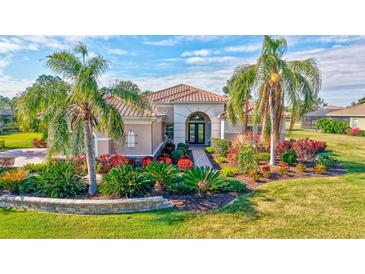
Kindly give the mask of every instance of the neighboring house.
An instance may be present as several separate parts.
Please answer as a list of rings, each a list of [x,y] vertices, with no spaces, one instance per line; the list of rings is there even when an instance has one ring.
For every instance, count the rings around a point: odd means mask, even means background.
[[[321,108],[315,111],[311,112],[308,113],[303,116],[301,125],[302,129],[315,129],[316,127],[316,123],[319,119],[326,118],[327,118],[327,114],[331,112],[344,109],[344,107],[331,105],[326,106],[322,107]],[[344,121],[348,123],[348,118],[344,117],[335,117],[335,119],[343,120]]]
[[[13,114],[10,110],[0,109],[0,133],[4,128],[5,130],[7,122],[11,121]]]
[[[359,128],[363,130],[365,130],[365,103],[343,109],[327,113],[327,116],[338,119],[338,118],[347,119],[348,123],[351,128]]]
[[[125,132],[126,136],[125,143],[121,145],[114,142],[106,136],[96,133],[94,135],[96,155],[119,152],[126,156],[133,158],[140,158],[146,156],[151,156],[155,157],[162,148],[166,142],[181,143],[187,142],[192,145],[210,145],[212,137],[227,138],[233,140],[242,133],[239,127],[232,127],[226,122],[225,111],[225,107],[228,97],[217,94],[209,91],[183,84],[180,84],[169,88],[152,92],[146,96],[152,109],[141,114],[132,107],[116,97],[110,97],[106,100],[118,109],[124,120]]]

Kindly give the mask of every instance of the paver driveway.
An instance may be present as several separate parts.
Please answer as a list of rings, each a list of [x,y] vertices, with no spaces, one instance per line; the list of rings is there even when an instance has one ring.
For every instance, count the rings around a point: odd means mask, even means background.
[[[0,157],[3,156],[7,156],[14,157],[15,155],[15,161],[14,166],[19,167],[23,166],[28,163],[40,163],[45,162],[47,149],[43,148],[30,148],[28,149],[17,149],[9,150],[4,152],[0,152]]]

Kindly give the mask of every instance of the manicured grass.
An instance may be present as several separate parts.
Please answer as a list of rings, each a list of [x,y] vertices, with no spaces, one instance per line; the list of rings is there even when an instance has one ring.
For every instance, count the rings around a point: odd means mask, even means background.
[[[289,180],[278,181],[264,185],[256,191],[242,197],[234,204],[227,208],[213,212],[201,213],[181,212],[174,210],[135,214],[100,216],[84,216],[34,212],[17,211],[5,209],[0,210],[0,238],[365,238],[365,138],[323,134],[306,131],[294,131],[291,137],[295,138],[308,137],[328,141],[329,149],[333,149],[349,170],[348,174],[338,177]]]
[[[36,138],[39,139],[42,137],[42,133],[24,132],[19,132],[15,133],[8,133],[0,134],[0,140],[4,140],[5,142],[5,149],[0,149],[0,151],[5,151],[10,149],[21,148],[31,148],[32,146],[32,140]]]

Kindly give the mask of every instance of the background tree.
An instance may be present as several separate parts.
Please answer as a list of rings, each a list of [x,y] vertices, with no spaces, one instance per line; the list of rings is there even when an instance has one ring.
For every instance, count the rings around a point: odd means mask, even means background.
[[[20,128],[25,131],[42,132],[43,134],[43,139],[47,139],[49,124],[52,119],[55,110],[61,105],[63,105],[71,86],[60,78],[49,75],[40,75],[34,84],[26,89],[19,97],[16,102],[17,110],[17,120]]]

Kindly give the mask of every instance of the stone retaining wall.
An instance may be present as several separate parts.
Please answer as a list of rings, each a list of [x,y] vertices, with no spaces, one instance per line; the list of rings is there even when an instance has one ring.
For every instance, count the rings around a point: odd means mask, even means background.
[[[45,211],[62,213],[77,214],[115,214],[136,212],[140,212],[171,208],[174,206],[167,200],[160,196],[156,197],[126,199],[104,200],[87,200],[65,199],[56,199],[48,198],[32,197],[9,195],[0,196],[0,207]]]

